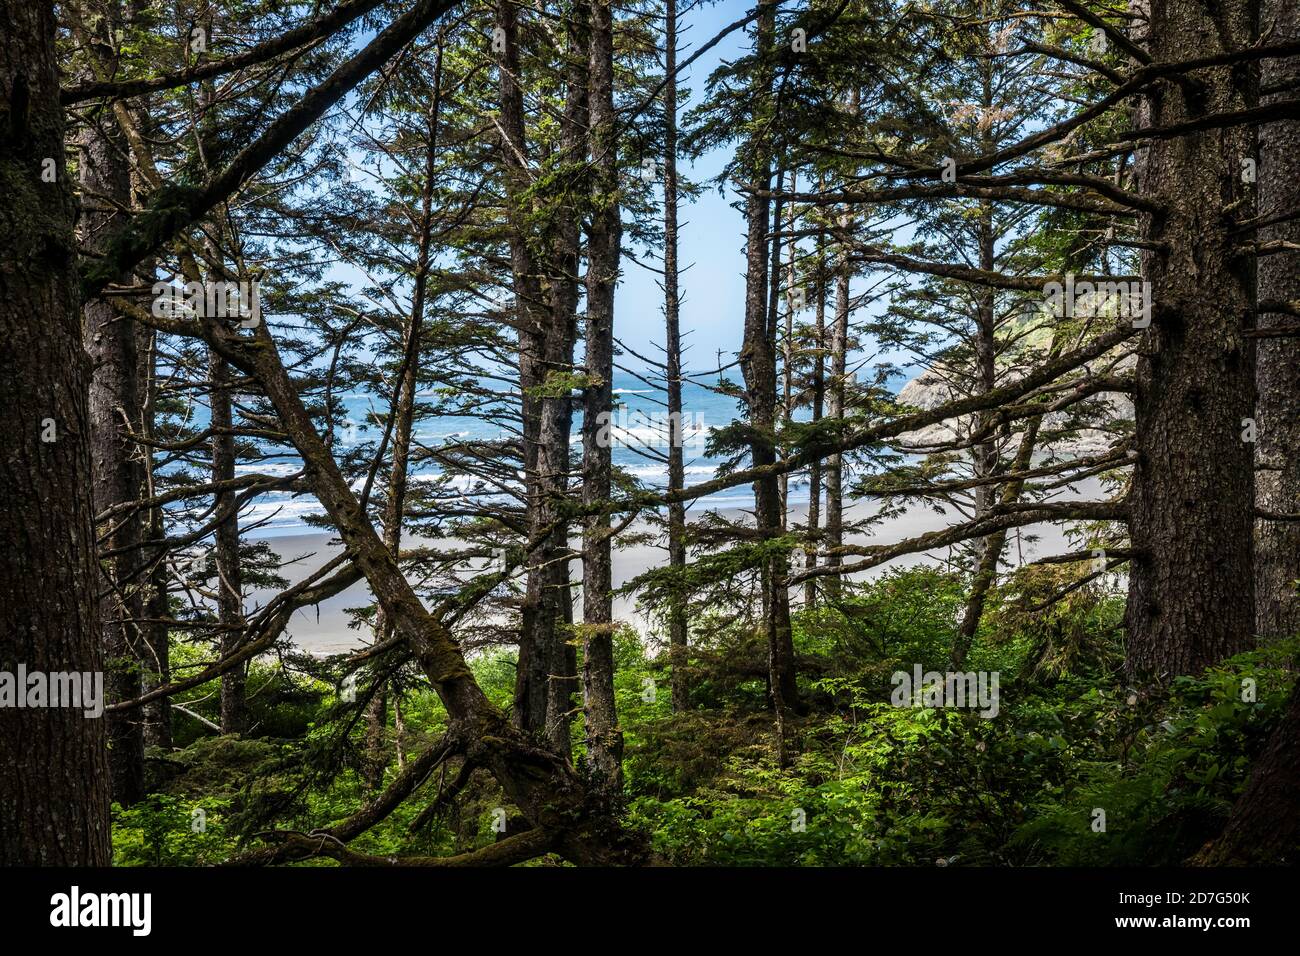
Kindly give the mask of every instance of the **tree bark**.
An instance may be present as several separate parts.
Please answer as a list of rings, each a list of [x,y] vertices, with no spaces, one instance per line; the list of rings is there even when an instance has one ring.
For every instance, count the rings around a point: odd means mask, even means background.
[[[511,3],[498,5],[498,22],[504,40],[500,76],[503,158],[510,211],[510,246],[518,325],[527,519],[531,537],[546,538],[528,559],[515,696],[515,721],[522,729],[545,738],[562,754],[569,755],[576,676],[576,650],[568,639],[572,600],[568,558],[568,523],[559,521],[568,491],[573,400],[567,388],[560,390],[547,379],[571,373],[577,332],[578,274],[581,241],[580,214],[566,190],[568,175],[556,180],[557,196],[547,195],[531,181],[519,70],[517,11]],[[560,133],[562,160],[574,169],[586,158],[588,95],[586,80],[589,61],[586,0],[575,3],[566,20],[566,93]],[[554,199],[557,208],[541,208]]]
[[[498,80],[500,100],[501,153],[508,207],[508,231],[518,336],[519,375],[525,494],[531,525],[535,525],[541,496],[538,478],[538,458],[541,406],[537,391],[544,381],[541,367],[545,325],[539,267],[529,243],[529,212],[524,195],[529,186],[529,176],[520,73],[518,10],[512,0],[500,0],[497,6],[497,25],[503,42],[499,57]],[[542,553],[538,548],[529,559],[522,616],[514,705],[514,722],[527,733],[543,735],[546,728],[551,640],[543,614]]]
[[[758,134],[747,144],[750,191],[744,204],[747,226],[745,311],[744,334],[740,363],[746,386],[746,402],[751,432],[751,461],[756,469],[776,462],[776,420],[777,368],[774,317],[769,315],[769,254],[771,205],[766,197],[772,182],[772,145],[766,135]],[[799,706],[789,609],[787,556],[768,553],[761,564],[764,630],[768,650],[770,702],[777,719],[778,750],[782,763],[786,757],[787,709]],[[783,510],[778,475],[768,474],[754,481],[755,513],[760,541],[769,542],[782,534]],[[770,0],[764,0],[756,31],[755,48],[759,61],[756,100],[763,103],[771,99],[771,68],[765,61],[771,56],[775,27],[775,9]],[[779,249],[774,259],[779,263]]]
[[[1192,673],[1252,646],[1255,620],[1253,559],[1253,446],[1243,440],[1244,421],[1253,414],[1254,353],[1242,331],[1254,302],[1254,267],[1234,246],[1233,220],[1251,217],[1253,204],[1241,176],[1241,160],[1253,152],[1251,129],[1239,126],[1151,142],[1144,159],[1142,194],[1162,203],[1164,212],[1140,214],[1142,239],[1162,244],[1164,251],[1143,253],[1143,275],[1151,284],[1152,317],[1140,346],[1135,391],[1137,457],[1130,500],[1133,553],[1126,617],[1128,636],[1126,668],[1130,676],[1161,680]],[[1250,0],[1230,0],[1212,12],[1194,0],[1176,0],[1152,7],[1148,45],[1154,61],[1243,49],[1250,44],[1254,25]],[[1149,124],[1158,126],[1253,106],[1254,86],[1245,70],[1214,68],[1198,73],[1196,81],[1155,87],[1148,102]]]
[[[541,564],[540,631],[547,643],[548,664],[546,734],[553,747],[566,758],[572,755],[572,720],[577,689],[577,651],[572,639],[573,596],[569,566],[569,522],[561,519],[569,491],[570,447],[575,403],[570,389],[547,389],[541,401],[537,468],[539,499],[531,529],[534,537],[551,527],[549,538],[539,550]],[[543,381],[549,375],[565,376],[573,371],[577,329],[582,212],[567,191],[553,219],[554,237],[548,280],[550,294],[548,320],[543,341]],[[588,103],[589,12],[585,0],[576,0],[570,8],[566,28],[566,88],[560,147],[563,163],[570,168],[580,167],[586,159],[589,108]]]
[[[963,611],[963,615],[950,655],[951,669],[956,670],[961,668],[972,645],[989,593],[996,578],[997,569],[1006,540],[1007,530],[1001,529],[983,539],[982,552]],[[1042,417],[1035,417],[1028,421],[1014,460],[1010,467],[1011,472],[1022,471],[1030,466]],[[1003,488],[998,503],[1004,505],[1015,503],[1023,492],[1024,480],[1016,480],[1007,483]]]
[[[147,586],[143,603],[146,622],[142,627],[144,654],[144,678],[142,690],[147,692],[171,681],[169,631],[166,620],[170,615],[168,587],[169,583],[165,549],[159,548],[150,554]],[[142,433],[147,440],[154,437],[157,390],[156,367],[156,336],[153,330],[141,326],[136,329],[139,343],[137,351],[141,365],[139,376],[143,384]],[[173,745],[170,701],[161,698],[143,707],[144,745],[169,751]],[[147,512],[146,538],[152,541],[161,541],[166,537],[162,506],[153,506]],[[153,454],[147,445],[140,448],[144,459],[146,496],[153,497],[155,490]]]
[[[811,420],[815,424],[821,421],[825,413],[826,346],[825,243],[824,235],[819,234],[817,244],[816,273],[816,293],[814,341],[814,355],[812,373]],[[817,568],[824,466],[822,460],[818,459],[809,465],[809,501],[806,525],[808,542],[805,548],[805,570]],[[814,577],[806,580],[804,600],[806,608],[815,609],[817,602],[817,583]],[[819,181],[819,189],[824,187]]]
[[[219,633],[218,646],[221,657],[228,657],[238,650],[245,636],[245,624],[239,526],[235,491],[227,490],[214,495],[214,506],[224,517],[214,530],[213,552]],[[227,482],[234,478],[237,459],[234,434],[233,399],[228,365],[221,355],[209,349],[209,399],[213,432],[211,447],[211,473],[214,483]],[[247,662],[242,662],[222,675],[220,689],[220,725],[222,734],[240,734],[246,732],[248,720],[246,697]],[[220,138],[217,98],[211,79],[200,82],[199,96],[203,109],[199,127],[200,141],[217,142]],[[209,281],[226,280],[221,243],[205,237],[204,242]],[[214,10],[209,6],[199,18],[199,24],[208,38],[214,38]],[[229,223],[229,210],[223,202],[218,208],[214,229],[223,232]],[[195,58],[200,64],[208,57],[204,51]],[[200,154],[206,167],[208,158]]]
[[[954,668],[962,663],[973,642],[983,611],[987,594],[995,579],[997,567],[1006,538],[1006,531],[1001,531],[976,541],[976,567],[951,656]],[[975,333],[975,394],[984,394],[996,387],[996,295],[994,289],[986,287],[979,291]],[[979,269],[992,273],[996,264],[995,248],[994,209],[992,202],[986,200],[979,204],[980,216],[977,224]],[[991,438],[972,447],[972,474],[975,479],[990,478],[997,466],[997,441]],[[979,485],[975,491],[975,518],[987,515],[995,499],[995,485]],[[976,428],[981,431],[990,427],[993,413],[975,415]],[[983,107],[987,110],[992,106],[990,77],[986,70]],[[986,136],[984,143],[986,151],[992,151],[993,145]]]
[[[367,786],[374,791],[382,789],[388,760],[387,749],[388,684],[386,680],[376,688],[366,707],[365,720],[365,743],[364,776]]]
[[[432,98],[428,112],[424,176],[421,188],[421,208],[416,243],[416,256],[411,310],[404,329],[391,439],[391,456],[388,485],[383,514],[383,538],[385,546],[395,559],[400,554],[418,383],[420,344],[426,306],[433,222],[433,199],[442,93],[443,40],[440,35],[435,56]],[[384,686],[376,691],[367,710],[369,767],[372,787],[383,785],[388,688]],[[381,605],[376,610],[376,639],[381,643],[391,637],[391,628]],[[399,715],[401,698],[399,693],[394,699]]]
[[[779,199],[775,204],[775,231],[772,238],[772,263],[770,277],[769,311],[772,342],[780,345],[781,371],[780,417],[782,428],[788,427],[793,420],[794,372],[794,330],[795,240],[786,236],[793,232],[795,216],[793,202],[782,220],[783,204]],[[789,473],[783,473],[779,478],[782,530],[788,528],[789,512]],[[786,268],[785,297],[787,305],[784,322],[780,322],[781,282],[781,251],[784,246],[787,255]],[[790,169],[788,189],[792,194],[797,189],[797,173]],[[784,187],[784,176],[779,170],[775,181],[779,190]],[[782,231],[782,221],[788,225],[788,230]],[[783,326],[778,333],[777,325]]]
[[[1256,467],[1257,501],[1260,509],[1275,513],[1300,513],[1300,337],[1265,339],[1257,343],[1257,424]],[[1256,631],[1263,641],[1300,634],[1300,595],[1296,592],[1300,574],[1300,522],[1262,521],[1257,525],[1256,560]],[[1258,212],[1264,222],[1290,213],[1292,217],[1260,229],[1257,240],[1300,242],[1300,219],[1294,216],[1300,208],[1300,120],[1277,120],[1258,127]],[[1300,252],[1285,251],[1258,259],[1258,301],[1300,301]],[[1300,57],[1264,60],[1261,69],[1261,104],[1265,105],[1292,96],[1300,83]],[[1263,0],[1260,31],[1271,30],[1270,43],[1300,40],[1300,7],[1290,0]],[[1264,328],[1280,325],[1290,317],[1277,313],[1260,313],[1256,322]]]
[[[102,673],[103,659],[97,597],[99,585],[90,483],[89,361],[83,346],[74,226],[76,208],[64,161],[64,117],[60,106],[53,5],[0,0],[0,179],[5,185],[0,205],[0,331],[0,432],[7,437],[7,450],[0,458],[0,484],[7,496],[0,513],[0,539],[7,544],[0,568],[0,669],[13,675],[20,663],[30,671]],[[107,865],[110,860],[109,797],[105,723],[71,707],[3,708],[0,718],[0,865]]]
[[[87,301],[84,310],[86,348],[93,366],[89,396],[92,466],[90,478],[97,512],[136,501],[144,485],[143,456],[130,435],[142,432],[140,413],[142,408],[136,333],[133,324],[120,317],[108,299]],[[142,617],[143,591],[139,545],[142,528],[137,512],[110,520],[99,533],[103,548],[115,554],[102,561],[100,613],[105,651],[106,691],[109,701],[131,700],[141,695],[143,638],[136,622]],[[130,181],[127,145],[109,110],[92,110],[79,140],[80,177],[83,196],[80,228],[84,247],[93,254],[104,251],[106,239],[125,223],[130,202]],[[112,714],[108,721],[112,798],[126,806],[144,797],[144,733],[139,713]],[[117,58],[114,35],[120,21],[111,7],[97,24],[96,33],[84,35],[88,60],[96,73],[112,74]],[[130,270],[118,275],[116,280],[130,284]]]
[[[849,345],[852,308],[851,299],[851,282],[853,271],[850,245],[840,243],[835,280],[835,314],[831,334],[831,364],[827,415],[841,425],[847,414],[847,354]],[[825,563],[828,567],[839,568],[843,562],[838,550],[844,544],[843,497],[844,455],[837,452],[826,461],[826,545],[828,552]],[[825,594],[834,602],[841,596],[842,575],[836,572],[827,576],[822,586]],[[861,91],[855,86],[850,90],[847,98],[849,111],[855,116],[859,113],[861,101]],[[846,205],[839,217],[839,227],[845,232],[852,232],[853,214]]]
[[[611,439],[614,295],[620,266],[621,218],[618,190],[618,146],[613,97],[613,14],[610,0],[591,0],[589,85],[590,153],[593,170],[593,212],[588,238],[587,307],[585,349],[588,381],[584,396],[583,439],[583,505],[596,505],[611,499]],[[622,734],[618,724],[614,694],[611,532],[609,515],[594,515],[586,519],[583,538],[583,694],[588,763],[594,785],[601,793],[614,795],[622,790]]]
[[[1295,795],[1300,786],[1300,685],[1295,684],[1286,711],[1257,762],[1221,836],[1201,851],[1194,862],[1209,865],[1295,864],[1300,846],[1300,806]],[[1300,510],[1300,339],[1261,340],[1257,354],[1257,494],[1260,508],[1287,513]],[[1296,581],[1300,576],[1300,524],[1264,521],[1257,526],[1256,561],[1256,627],[1263,641],[1294,635],[1300,630],[1300,602],[1296,596]],[[1259,127],[1259,215],[1265,221],[1300,209],[1300,122],[1276,121]],[[1258,269],[1258,300],[1300,299],[1300,256],[1291,251],[1260,258]],[[1285,0],[1263,0],[1260,32],[1272,29],[1271,43],[1300,38],[1300,9]],[[1261,72],[1261,102],[1267,103],[1281,97],[1278,91],[1300,79],[1300,61],[1294,58],[1264,61]],[[1300,221],[1294,218],[1260,229],[1258,239],[1300,241]],[[1268,328],[1286,317],[1273,314],[1259,314],[1258,325]]]

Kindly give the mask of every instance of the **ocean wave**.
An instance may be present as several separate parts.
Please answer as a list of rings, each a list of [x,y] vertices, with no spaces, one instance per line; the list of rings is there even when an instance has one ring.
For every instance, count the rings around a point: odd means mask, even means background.
[[[642,464],[644,465],[626,466],[621,469],[628,474],[638,478],[647,479],[661,478],[666,484],[668,473],[667,464]],[[716,470],[713,466],[705,465],[685,466],[683,470],[685,476],[711,477]]]
[[[651,425],[624,428],[617,425],[609,425],[609,433],[614,445],[626,448],[667,448],[669,444],[669,432],[666,422],[663,426]],[[684,447],[703,447],[712,429],[706,426],[685,424],[683,428],[682,442]],[[575,432],[570,439],[570,444],[580,444],[582,440],[581,434]]]
[[[262,462],[258,463],[244,463],[234,465],[235,474],[263,474],[275,477],[286,477],[302,470],[301,464],[292,462]]]
[[[471,437],[473,433],[469,430],[461,430],[457,431],[444,433],[436,433],[427,431],[423,432],[416,432],[411,436],[414,440],[427,443],[433,441],[455,439],[462,439]]]
[[[322,515],[326,511],[315,498],[310,496],[289,497],[273,493],[255,499],[240,511],[241,530],[247,531],[250,526],[256,524],[258,535],[269,531],[303,530],[308,527],[303,520],[307,515]]]

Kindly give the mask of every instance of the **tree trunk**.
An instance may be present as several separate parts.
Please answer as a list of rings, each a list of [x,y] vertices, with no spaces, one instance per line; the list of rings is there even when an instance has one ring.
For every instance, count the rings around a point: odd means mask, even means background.
[[[824,235],[818,235],[816,273],[816,310],[812,377],[811,420],[815,424],[821,421],[825,412],[825,358],[826,336],[825,317],[826,313]],[[811,463],[809,471],[809,502],[806,526],[808,543],[805,547],[805,569],[817,568],[820,527],[820,509],[823,480],[823,462],[819,459]],[[805,584],[805,606],[810,609],[817,607],[817,578],[809,578]],[[824,181],[819,181],[818,189],[824,189]]]
[[[242,600],[242,572],[238,515],[235,510],[236,492],[229,490],[216,493],[215,502],[218,512],[230,514],[217,525],[214,536],[214,551],[221,657],[230,656],[238,650],[244,636],[245,623]],[[224,359],[214,351],[209,354],[209,367],[212,436],[212,481],[228,482],[235,477],[236,454],[234,444],[231,386],[229,369]],[[246,681],[247,663],[243,663],[223,673],[220,690],[221,726],[222,734],[240,734],[247,730]]]
[[[1300,512],[1300,337],[1262,339],[1257,346],[1257,428],[1256,463],[1257,503],[1263,511],[1292,514]],[[1260,639],[1269,640],[1300,634],[1300,598],[1296,587],[1300,577],[1300,523],[1262,520],[1257,526],[1256,561],[1256,628]],[[1258,230],[1258,240],[1300,242],[1300,219],[1294,216],[1300,205],[1300,120],[1278,120],[1258,127],[1258,213],[1264,221],[1291,214],[1290,218]],[[1258,261],[1258,302],[1300,301],[1300,252],[1288,251],[1261,257]],[[1300,57],[1264,60],[1261,69],[1261,103],[1266,104],[1294,96],[1300,82]],[[1263,0],[1261,30],[1271,30],[1270,44],[1300,40],[1300,6],[1290,0]],[[1265,328],[1286,323],[1288,315],[1265,311],[1258,316],[1258,325]]]
[[[146,622],[142,628],[144,639],[144,692],[166,685],[171,680],[169,630],[166,620],[170,615],[168,588],[169,583],[165,548],[151,554],[144,608]],[[151,439],[154,435],[157,388],[156,373],[156,334],[140,325],[137,329],[141,365],[140,378],[144,385],[144,400],[141,419],[144,437]],[[170,750],[173,744],[170,701],[163,697],[142,707],[145,746]],[[153,506],[148,511],[146,537],[153,542],[165,539],[165,526],[162,506]],[[146,445],[140,450],[144,457],[146,493],[151,497],[155,494],[153,454]]]
[[[559,850],[571,861],[582,865],[641,863],[649,856],[644,839],[623,829],[609,813],[593,812],[587,788],[566,761],[547,747],[540,747],[501,715],[478,686],[456,641],[441,620],[426,609],[361,509],[360,504],[318,433],[282,363],[270,333],[263,324],[255,329],[252,344],[219,327],[204,327],[210,341],[224,349],[229,360],[259,380],[304,463],[312,491],[333,522],[353,562],[364,575],[376,599],[430,681],[448,713],[451,733],[467,759],[487,769],[533,827],[556,835]]]
[[[1300,784],[1300,681],[1292,692],[1281,722],[1271,735],[1265,750],[1253,767],[1245,789],[1235,806],[1223,834],[1200,851],[1194,862],[1202,865],[1219,866],[1246,865],[1294,865],[1300,857],[1300,802],[1295,798]]]
[[[1006,538],[1006,531],[1000,531],[976,541],[976,567],[952,654],[954,668],[962,663],[972,643],[982,615],[988,591],[995,579],[997,567]],[[975,333],[976,385],[973,394],[984,394],[996,387],[996,293],[990,286],[980,289]],[[979,269],[991,273],[996,266],[993,203],[985,201],[980,203],[980,216],[978,224]],[[997,441],[991,438],[972,447],[972,474],[977,479],[989,478],[997,467]],[[996,486],[980,484],[975,490],[974,516],[978,518],[987,515],[995,499]],[[991,413],[981,413],[974,418],[976,429],[987,429],[993,420]],[[986,72],[984,108],[991,108],[990,86]],[[984,145],[988,152],[992,152],[993,144],[986,139]]]
[[[751,437],[751,460],[754,467],[769,465],[776,461],[776,417],[777,371],[774,317],[769,315],[769,280],[770,204],[765,195],[772,183],[772,144],[760,133],[747,145],[751,189],[744,204],[747,226],[745,314],[744,335],[740,363],[746,386],[746,399]],[[777,719],[779,756],[784,763],[787,708],[796,707],[798,702],[788,598],[788,559],[783,555],[765,555],[761,565],[764,629],[768,652],[768,677],[770,701]],[[782,534],[783,510],[778,477],[770,475],[754,481],[755,512],[760,540],[771,541]],[[756,51],[761,58],[770,57],[775,28],[775,10],[770,0],[764,1],[756,32]],[[760,67],[758,99],[771,98],[771,67]],[[779,249],[773,259],[779,264]]]
[[[785,298],[787,305],[780,341],[781,367],[781,413],[782,427],[788,427],[793,420],[794,412],[793,406],[795,365],[794,340],[795,294],[795,261],[796,243],[794,238],[787,238],[781,231],[781,203],[779,199],[776,203],[776,231],[773,236],[772,266],[769,305],[773,327],[777,324],[780,310],[781,290],[780,274],[783,239],[787,255],[786,266]],[[789,512],[789,472],[779,475],[779,489],[782,505],[782,529],[788,528]],[[787,188],[792,194],[797,188],[797,173],[791,169]],[[793,233],[795,216],[793,202],[786,216],[789,232]],[[776,181],[779,190],[783,185],[783,177],[779,172]],[[773,343],[778,340],[773,328]]]
[[[536,512],[542,498],[538,480],[538,456],[541,408],[536,392],[542,381],[542,357],[545,325],[538,265],[528,241],[530,230],[528,201],[523,198],[529,188],[522,90],[519,83],[520,67],[517,6],[509,0],[500,0],[497,6],[497,24],[502,40],[498,72],[500,101],[501,153],[507,198],[509,243],[518,334],[519,376],[525,495],[531,524],[536,521]],[[541,735],[545,733],[548,698],[549,657],[553,639],[547,632],[542,605],[543,583],[543,554],[537,548],[528,561],[526,591],[523,605],[514,704],[514,721],[526,733]]]
[[[1242,330],[1254,300],[1254,269],[1248,257],[1238,256],[1231,222],[1252,216],[1247,186],[1241,182],[1241,160],[1252,153],[1253,132],[1241,126],[1151,142],[1144,159],[1142,192],[1166,206],[1166,213],[1140,216],[1142,239],[1164,245],[1164,251],[1143,254],[1144,277],[1151,282],[1152,322],[1141,343],[1135,391],[1137,457],[1130,500],[1133,554],[1126,618],[1128,637],[1126,667],[1130,676],[1162,680],[1194,672],[1254,645],[1253,448],[1242,436],[1253,402],[1255,356]],[[1250,0],[1229,0],[1212,13],[1195,0],[1175,0],[1152,8],[1148,46],[1155,62],[1246,48],[1253,28]],[[1254,89],[1245,72],[1223,67],[1199,72],[1197,82],[1156,86],[1148,104],[1150,125],[1161,126],[1253,106]]]
[[[101,576],[95,560],[88,397],[91,369],[83,344],[74,224],[76,209],[64,161],[64,116],[60,105],[53,5],[0,0],[0,180],[6,184],[0,207],[0,325],[0,432],[7,437],[7,451],[0,458],[0,486],[6,490],[5,508],[0,508],[0,539],[7,543],[0,569],[0,670],[14,675],[20,663],[30,671],[102,674],[103,658],[97,597]],[[2,708],[0,719],[0,865],[107,865],[110,861],[109,797],[105,723],[74,707]]]
[[[613,96],[613,18],[610,0],[592,0],[589,105],[594,208],[588,240],[586,370],[589,380],[584,395],[583,442],[583,505],[595,505],[611,499],[611,434],[613,355],[613,306],[620,261],[621,225],[618,191],[618,148]],[[618,724],[614,698],[611,535],[609,515],[593,515],[586,520],[583,538],[583,677],[584,711],[589,769],[595,786],[605,795],[622,791],[622,735]]]
[[[443,41],[440,34],[435,59],[432,98],[428,113],[424,177],[421,190],[421,211],[416,242],[416,258],[411,311],[403,330],[402,355],[395,401],[389,477],[383,520],[383,543],[395,560],[400,553],[418,382],[421,336],[426,306],[433,220],[433,198],[442,92]],[[376,787],[382,784],[385,759],[385,737],[388,689],[385,685],[377,690],[367,710],[367,737],[371,784]],[[381,606],[376,609],[376,638],[381,643],[391,637],[391,629],[384,610]],[[396,694],[395,705],[400,715],[400,694]]]
[[[961,670],[973,642],[989,593],[996,578],[997,568],[1005,543],[1007,534],[1005,530],[1000,530],[984,539],[981,557],[973,578],[970,592],[963,611],[963,616],[950,655],[950,663],[953,670]],[[1014,460],[1010,467],[1010,471],[1022,471],[1030,466],[1042,417],[1035,417],[1028,420]],[[999,499],[999,504],[1008,505],[1018,501],[1025,483],[1022,479],[1006,483]]]
[[[1257,762],[1221,836],[1201,851],[1194,862],[1208,866],[1295,864],[1300,846],[1300,806],[1295,795],[1300,786],[1300,681],[1292,691],[1286,711]],[[1300,505],[1300,339],[1261,340],[1258,347],[1257,445],[1256,454],[1258,504],[1262,510],[1294,513]],[[1296,581],[1300,576],[1300,524],[1263,521],[1258,526],[1256,552],[1256,624],[1259,637],[1268,641],[1300,632],[1300,603],[1296,596]],[[1259,216],[1265,221],[1294,212],[1300,204],[1300,122],[1276,121],[1259,127]],[[1258,301],[1293,301],[1300,298],[1300,257],[1291,251],[1260,258],[1258,266]],[[1300,37],[1300,9],[1285,0],[1264,0],[1260,31],[1272,30],[1270,42],[1285,42]],[[1284,87],[1300,79],[1300,62],[1294,58],[1263,61],[1261,101],[1281,98]],[[1259,229],[1258,240],[1300,240],[1300,221],[1292,219]],[[1257,322],[1262,328],[1278,324],[1287,317],[1263,312]]]
[[[97,513],[137,500],[145,481],[142,456],[130,433],[141,433],[141,393],[135,327],[120,316],[106,298],[93,299],[84,306],[86,346],[93,372],[89,392],[92,468],[90,479]],[[110,555],[101,562],[100,609],[107,672],[106,690],[109,701],[131,700],[141,695],[143,636],[137,623],[142,616],[144,586],[139,546],[142,528],[138,512],[111,519],[100,531],[101,546]],[[130,176],[126,141],[109,110],[93,110],[79,139],[80,177],[83,192],[80,229],[86,249],[102,253],[107,237],[123,225],[130,202]],[[128,712],[108,717],[110,771],[113,799],[127,806],[144,797],[144,733],[140,713]],[[116,59],[114,35],[117,19],[111,14],[103,17],[95,34],[86,36],[88,57],[97,70],[111,75]],[[130,273],[117,276],[118,281],[129,284]]]
[[[546,737],[557,751],[568,759],[572,751],[572,721],[577,683],[577,653],[571,637],[573,595],[569,567],[569,521],[560,519],[569,489],[570,451],[574,406],[571,389],[547,390],[541,401],[537,470],[539,499],[531,529],[534,536],[551,526],[549,538],[540,550],[542,567],[539,631],[548,642]],[[558,212],[553,223],[555,234],[549,280],[550,291],[549,314],[543,344],[542,377],[572,373],[577,333],[582,212],[566,194],[564,208]],[[561,146],[563,162],[571,168],[581,166],[586,158],[588,123],[587,67],[589,51],[588,9],[584,0],[574,3],[567,18],[566,47],[568,60]]]
[[[366,707],[365,720],[365,754],[363,768],[366,784],[373,792],[382,789],[387,761],[387,742],[388,684],[386,680],[376,688]]]
[[[225,514],[214,530],[213,553],[219,632],[218,647],[222,658],[234,654],[243,641],[245,628],[239,530],[236,493],[232,490],[216,493],[213,503],[219,514]],[[233,429],[233,399],[229,369],[222,355],[209,349],[210,424],[213,431],[211,447],[211,474],[213,482],[227,482],[234,478],[237,459]],[[242,734],[247,728],[246,681],[248,662],[243,662],[222,674],[220,689],[220,726],[223,734]],[[215,85],[210,80],[200,83],[199,95],[203,110],[199,126],[200,140],[217,143],[221,136]],[[208,235],[203,241],[208,282],[227,280],[222,244]],[[208,7],[199,19],[199,25],[209,39],[214,37],[214,11]],[[212,229],[225,233],[229,224],[228,208],[219,204]],[[209,55],[206,50],[196,56],[200,63]],[[201,152],[200,158],[207,165],[207,156]]]
[[[836,271],[835,294],[835,312],[831,335],[831,363],[828,405],[828,417],[841,423],[845,417],[848,330],[850,318],[850,282],[851,270],[848,247],[842,245]],[[842,557],[837,550],[843,546],[843,455],[836,452],[827,459],[825,470],[826,492],[826,566],[838,568],[842,563]],[[833,602],[839,598],[841,591],[841,577],[837,572],[824,577],[823,591]],[[841,226],[847,228],[850,216],[846,212],[840,219]]]
[[[668,489],[670,494],[684,489],[684,458],[682,422],[682,363],[678,251],[677,112],[677,13],[676,0],[666,0],[664,121],[665,130],[664,219],[665,224],[664,277],[666,337],[665,347],[668,414],[669,418]],[[683,586],[677,586],[671,595],[668,613],[669,646],[672,669],[672,704],[675,712],[682,712],[689,707],[687,595]],[[686,510],[684,502],[674,501],[668,506],[668,547],[670,568],[681,576],[686,566]]]

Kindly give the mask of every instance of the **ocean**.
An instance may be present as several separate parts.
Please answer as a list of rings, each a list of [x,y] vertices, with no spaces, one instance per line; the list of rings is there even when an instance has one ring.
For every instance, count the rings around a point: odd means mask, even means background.
[[[667,488],[668,421],[665,392],[626,372],[615,376],[616,408],[609,427],[613,464],[651,491]],[[740,414],[737,400],[696,382],[684,382],[682,422],[685,482],[688,487],[714,478],[721,460],[707,454],[710,431],[726,426]],[[275,492],[256,498],[241,514],[241,527],[257,526],[258,537],[301,533],[309,528],[302,519],[324,511],[312,496]],[[442,416],[418,421],[414,440],[429,447],[454,441],[500,439],[499,426],[474,417]],[[383,410],[379,396],[358,394],[342,397],[348,419],[339,435],[341,446],[379,441],[381,428],[363,424]],[[509,497],[468,475],[444,477],[435,466],[418,466],[411,471],[413,482],[440,481],[481,501]],[[748,485],[700,498],[700,506],[712,509],[751,508],[754,502]],[[236,466],[241,473],[292,474],[301,467],[298,458],[286,455],[273,460]],[[788,492],[791,506],[807,503],[808,483],[803,476],[791,476]],[[580,410],[570,440],[576,447],[579,443]]]

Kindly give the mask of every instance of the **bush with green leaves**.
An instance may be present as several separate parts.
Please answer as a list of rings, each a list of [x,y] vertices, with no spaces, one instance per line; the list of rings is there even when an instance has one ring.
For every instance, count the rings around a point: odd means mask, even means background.
[[[800,617],[801,646],[832,662],[810,688],[823,704],[792,728],[801,746],[792,767],[777,767],[771,720],[739,709],[668,715],[635,730],[633,817],[652,834],[659,853],[682,865],[1118,865],[1182,863],[1218,832],[1286,699],[1300,640],[1238,656],[1196,678],[1180,678],[1162,689],[1130,689],[1114,665],[1122,658],[1121,602],[1104,587],[1081,588],[1049,613],[1024,614],[1025,603],[1061,584],[1058,573],[1014,581],[1018,593],[996,593],[986,628],[965,666],[1000,671],[1000,711],[992,720],[968,710],[892,706],[888,699],[888,672],[902,661],[941,671],[962,595],[931,570],[895,572],[858,591],[838,608]]]
[[[144,800],[128,808],[113,804],[113,866],[159,866],[210,865],[228,858],[236,843],[226,835],[224,824],[228,801],[214,797],[190,800],[164,794],[151,794]]]
[[[1019,570],[993,592],[965,669],[999,672],[999,711],[989,720],[973,709],[893,705],[891,674],[897,670],[944,671],[965,603],[963,579],[925,566],[887,571],[868,583],[849,585],[839,600],[796,615],[794,623],[806,712],[788,719],[790,763],[781,767],[752,620],[712,620],[709,641],[692,647],[690,708],[673,712],[667,654],[652,655],[630,628],[615,633],[616,698],[625,744],[624,765],[629,822],[647,831],[662,858],[681,865],[1141,865],[1182,863],[1219,831],[1293,684],[1300,638],[1233,658],[1197,677],[1182,677],[1161,688],[1129,687],[1123,676],[1122,598],[1102,580],[1072,587],[1080,575],[1051,566]],[[268,825],[306,831],[344,819],[375,793],[359,756],[367,744],[362,701],[341,701],[327,680],[294,678],[303,695],[303,727],[284,738],[203,736],[154,762],[166,767],[156,795],[113,816],[116,861],[125,865],[216,862],[237,852]],[[492,813],[504,800],[490,776],[480,772],[435,817],[424,813],[456,767],[437,772],[416,795],[350,845],[363,853],[448,855],[494,841]],[[402,757],[410,760],[436,742],[447,726],[440,700],[412,673],[392,685],[403,701]],[[494,649],[473,656],[470,663],[486,692],[502,709],[511,706],[515,664],[513,653]],[[390,756],[383,783],[396,774],[398,738],[391,725],[383,744]],[[573,723],[573,754],[580,770],[585,759],[581,714]],[[1038,605],[1065,587],[1065,598],[1044,611]],[[195,810],[204,811],[204,827],[193,828]]]

